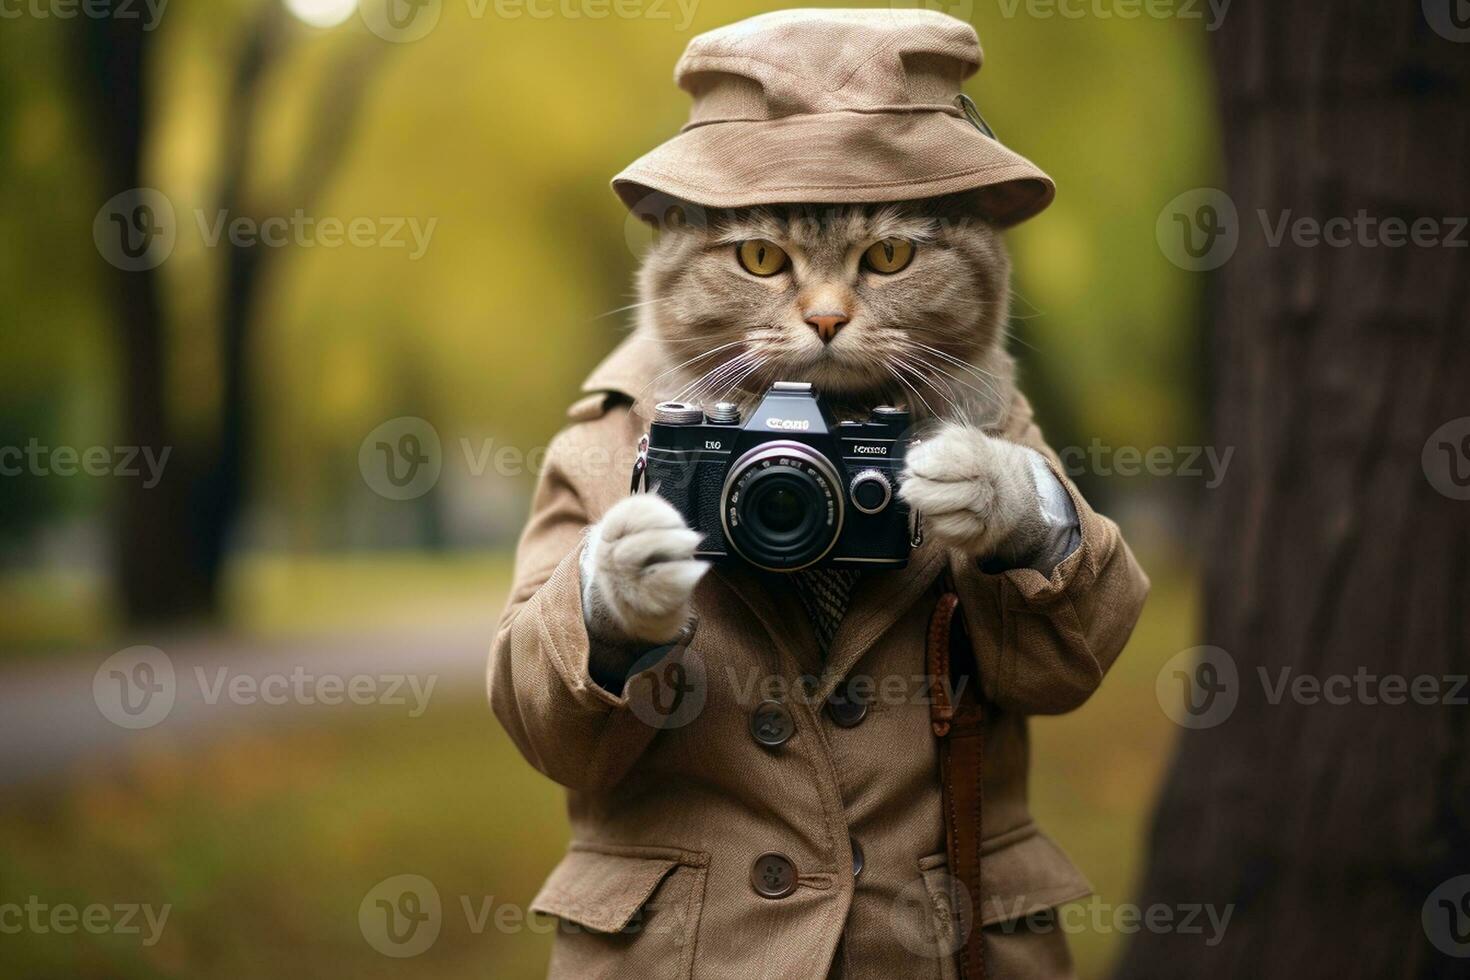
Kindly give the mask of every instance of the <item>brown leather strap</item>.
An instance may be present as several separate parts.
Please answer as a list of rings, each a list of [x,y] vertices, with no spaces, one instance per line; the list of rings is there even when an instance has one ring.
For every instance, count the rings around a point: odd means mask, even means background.
[[[964,943],[956,954],[960,980],[984,980],[981,931],[977,921],[980,905],[982,813],[983,712],[979,698],[975,659],[966,635],[957,595],[947,591],[941,595],[929,622],[926,649],[931,698],[931,722],[939,747],[948,865],[953,886],[952,905]]]

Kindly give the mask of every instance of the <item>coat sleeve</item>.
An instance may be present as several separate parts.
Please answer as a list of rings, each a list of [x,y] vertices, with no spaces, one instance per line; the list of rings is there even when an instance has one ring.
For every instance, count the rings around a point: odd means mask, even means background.
[[[1112,520],[1094,512],[1061,467],[1056,453],[1047,445],[1025,409],[1024,420],[1005,437],[1039,451],[1073,502],[1080,526],[1081,544],[1047,575],[1027,567],[988,574],[972,556],[951,554],[950,567],[979,663],[982,686],[987,699],[1003,709],[1028,714],[1060,714],[1077,708],[1094,692],[1128,640],[1149,591],[1149,582]]]
[[[589,674],[589,641],[583,617],[579,563],[585,529],[594,518],[576,485],[577,460],[604,450],[595,438],[602,425],[585,423],[568,429],[552,441],[533,501],[532,513],[519,545],[509,603],[498,626],[489,664],[488,691],[493,711],[527,760],[550,778],[572,789],[602,789],[617,782],[646,748],[656,731],[631,710],[628,698],[600,687]]]

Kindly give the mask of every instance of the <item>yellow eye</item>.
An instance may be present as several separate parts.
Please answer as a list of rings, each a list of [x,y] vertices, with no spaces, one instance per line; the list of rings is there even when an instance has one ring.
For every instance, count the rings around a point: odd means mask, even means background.
[[[775,244],[767,240],[758,239],[741,242],[737,248],[737,255],[740,263],[745,270],[757,276],[768,277],[776,274],[786,267],[787,254]]]
[[[915,252],[912,242],[898,238],[888,238],[875,243],[869,247],[864,256],[866,264],[872,271],[883,274],[891,274],[900,271],[910,263]]]

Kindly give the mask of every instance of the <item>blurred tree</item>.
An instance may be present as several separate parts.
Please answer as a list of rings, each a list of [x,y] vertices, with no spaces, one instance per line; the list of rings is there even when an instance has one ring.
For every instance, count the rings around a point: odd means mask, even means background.
[[[1140,904],[1234,906],[1222,943],[1209,948],[1198,935],[1140,930],[1117,971],[1124,978],[1464,977],[1464,963],[1435,951],[1420,918],[1435,887],[1470,868],[1470,741],[1462,707],[1385,701],[1373,677],[1419,677],[1443,678],[1470,674],[1470,527],[1465,504],[1434,485],[1435,432],[1449,420],[1470,416],[1470,250],[1446,237],[1436,245],[1387,245],[1387,218],[1426,221],[1438,236],[1453,236],[1470,205],[1470,57],[1427,25],[1419,6],[1291,0],[1237,7],[1216,37],[1216,63],[1224,106],[1229,194],[1240,211],[1240,247],[1222,271],[1212,348],[1213,443],[1238,448],[1225,490],[1215,496],[1207,579],[1205,638],[1233,656],[1239,677],[1195,675],[1196,707],[1237,687],[1239,701],[1223,724],[1185,731],[1159,804]],[[1281,220],[1353,221],[1347,247],[1272,239]],[[1315,698],[1294,696],[1291,685],[1301,678],[1349,677]],[[1464,929],[1456,907],[1448,928]]]
[[[188,484],[177,478],[178,468],[155,488],[145,489],[139,481],[121,481],[115,549],[120,598],[132,617],[146,619],[176,614],[205,605],[204,578],[196,573],[191,537],[179,516],[188,512]],[[87,102],[98,143],[99,165],[110,193],[143,186],[142,161],[150,117],[145,87],[155,35],[144,29],[143,19],[85,18],[80,34]],[[124,375],[118,437],[124,444],[142,447],[176,446],[175,429],[168,410],[167,357],[161,278],[156,267],[132,272],[112,269],[111,278]]]
[[[247,494],[253,447],[254,403],[251,332],[272,250],[224,236],[222,284],[215,302],[220,365],[218,418],[208,445],[179,446],[182,428],[170,414],[166,330],[159,269],[112,272],[125,375],[120,438],[129,446],[174,447],[172,465],[156,489],[125,481],[115,530],[115,568],[119,594],[128,618],[141,621],[212,615],[217,610],[221,575],[230,537]],[[217,198],[218,213],[252,220],[258,229],[269,218],[309,210],[339,168],[366,91],[365,75],[386,48],[372,39],[349,47],[319,91],[308,142],[292,173],[293,184],[272,194],[251,185],[256,131],[264,81],[290,45],[292,27],[278,2],[265,2],[251,11],[226,97]],[[146,186],[142,164],[153,122],[147,91],[155,36],[142,18],[86,18],[82,42],[85,96],[99,134],[102,173],[110,191]]]

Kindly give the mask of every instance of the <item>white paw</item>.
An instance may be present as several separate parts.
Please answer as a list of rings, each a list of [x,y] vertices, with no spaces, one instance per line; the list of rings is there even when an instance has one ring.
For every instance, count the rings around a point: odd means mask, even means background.
[[[923,515],[925,534],[939,538],[946,545],[982,557],[1014,552],[1026,546],[1038,511],[1037,494],[1031,475],[1027,450],[971,427],[949,424],[910,450],[899,494],[913,510]]]
[[[658,643],[671,641],[689,620],[692,592],[709,565],[692,557],[703,536],[688,528],[678,510],[656,494],[637,494],[615,504],[592,530],[587,541],[589,581],[584,582],[584,605],[589,629],[618,634],[613,638]]]

